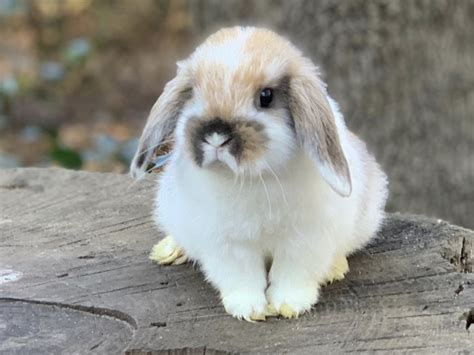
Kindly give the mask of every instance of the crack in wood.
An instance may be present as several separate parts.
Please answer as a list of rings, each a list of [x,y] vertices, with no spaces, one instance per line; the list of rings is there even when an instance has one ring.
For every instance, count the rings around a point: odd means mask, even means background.
[[[466,330],[469,330],[471,324],[474,323],[474,309],[471,309],[468,313],[466,319]]]
[[[442,257],[449,261],[453,265],[455,266],[457,271],[461,273],[473,273],[473,260],[472,256],[473,242],[473,238],[462,237],[462,239],[459,239],[455,242],[451,242],[448,247],[445,247],[441,253]]]
[[[149,326],[154,327],[158,327],[158,328],[162,327],[166,327],[167,325],[167,323],[165,322],[153,322],[149,324],[151,325]]]
[[[100,342],[96,344],[89,349],[91,351],[99,347],[104,341],[100,341]]]
[[[87,295],[85,296],[94,296],[107,294],[121,291],[143,287],[151,285],[150,283],[146,283],[144,284],[132,285],[105,291],[98,292],[94,293],[90,293]],[[174,286],[165,286],[158,289],[164,289],[169,288]],[[145,290],[142,292],[144,292],[149,290]]]
[[[75,278],[92,276],[104,273],[117,271],[118,270],[125,269],[138,265],[147,264],[150,262],[146,261],[148,262],[142,262],[132,263],[115,267],[113,268],[105,269],[97,271],[86,273],[84,273],[71,276]],[[111,262],[106,262],[108,263],[103,263],[99,265],[109,264]],[[96,267],[98,266],[97,264]]]
[[[117,223],[110,224],[89,230],[88,232],[98,232],[104,230],[108,228],[114,227],[126,224],[140,220],[145,219],[151,218],[152,216],[152,214],[145,214],[147,215],[142,215],[138,217],[126,220],[123,220]]]
[[[213,349],[205,347],[200,347],[196,348],[186,347],[187,348],[165,349],[156,350],[152,349],[130,349],[125,351],[125,355],[221,355],[236,354],[236,353],[225,351]]]
[[[79,259],[93,259],[97,256],[93,254],[86,254],[88,255],[83,255],[76,257]]]
[[[441,316],[453,314],[458,313],[454,311],[450,311],[452,312],[444,312],[425,314],[418,314],[410,315],[396,316],[392,316],[386,317],[389,319],[404,319],[409,318],[428,317]]]
[[[138,227],[144,225],[151,224],[155,223],[151,220],[149,220],[144,222],[130,225],[128,225],[122,228],[105,232],[106,233],[96,234],[97,238],[98,237],[109,234],[114,233],[120,232],[126,230],[136,227]]]
[[[473,271],[472,250],[472,241],[467,239],[466,237],[463,237],[461,250],[460,253],[460,257],[461,271],[465,273],[472,273]]]
[[[466,324],[465,329],[469,331],[470,326],[473,324],[474,324],[474,307],[469,310],[469,311],[462,314],[459,318],[459,320],[465,320],[466,322]]]
[[[19,302],[31,304],[44,305],[51,306],[85,312],[96,315],[109,317],[126,323],[134,332],[137,328],[137,323],[135,319],[130,315],[118,310],[104,308],[92,306],[77,305],[57,302],[49,301],[36,300],[17,298],[3,297],[0,298],[0,302]]]
[[[462,282],[454,292],[456,296],[463,292],[464,290],[464,286]]]
[[[368,282],[364,283],[360,282],[357,286],[367,287],[374,286],[379,286],[384,285],[401,282],[411,281],[415,281],[428,278],[447,275],[451,273],[450,271],[444,271],[446,272],[441,272],[428,274],[409,277],[401,278],[395,278],[391,280]]]
[[[67,246],[68,246],[82,242],[86,240],[87,239],[82,238],[82,239],[73,240],[73,241],[60,244],[57,244],[57,248],[61,248]],[[54,241],[50,241],[50,243],[57,243],[57,241],[55,239]],[[46,242],[45,244],[47,244]]]
[[[1,185],[0,184],[0,189],[9,190],[15,190],[26,189],[35,192],[43,192],[45,188],[41,185],[30,185],[25,179],[19,178],[14,178],[13,181],[5,183]]]
[[[23,186],[17,185],[13,185],[13,184],[11,185],[0,185],[0,189],[10,190],[21,189],[25,187]]]
[[[404,353],[411,350],[431,349],[434,347],[430,346],[408,346],[406,347],[402,347],[372,348],[363,348],[355,350],[349,350],[347,351],[348,353],[353,352],[383,352],[395,352],[395,351]]]
[[[177,286],[175,285],[167,285],[169,286],[157,287],[149,288],[126,293],[128,295],[142,294],[142,293],[154,291],[167,289],[172,288]]]

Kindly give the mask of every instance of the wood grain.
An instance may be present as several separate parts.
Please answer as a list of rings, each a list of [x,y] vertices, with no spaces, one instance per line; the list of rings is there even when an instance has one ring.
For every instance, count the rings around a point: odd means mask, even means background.
[[[137,184],[125,175],[83,173],[56,169],[0,170],[0,353],[102,353],[155,354],[201,354],[245,352],[255,353],[386,352],[445,353],[474,351],[474,336],[465,330],[470,310],[474,305],[474,278],[472,272],[473,232],[444,222],[421,217],[396,214],[389,215],[379,236],[368,248],[349,259],[351,270],[346,279],[324,288],[321,299],[312,312],[295,320],[272,319],[263,323],[253,324],[233,319],[225,313],[215,292],[192,265],[160,267],[148,261],[148,252],[161,236],[150,219],[154,184],[151,177]]]

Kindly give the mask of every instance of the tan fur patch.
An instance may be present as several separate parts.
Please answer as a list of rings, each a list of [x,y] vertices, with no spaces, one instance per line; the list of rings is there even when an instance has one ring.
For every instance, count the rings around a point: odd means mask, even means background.
[[[204,44],[211,45],[217,45],[225,43],[234,40],[242,30],[241,27],[232,27],[230,28],[224,28],[209,36],[207,39]]]
[[[237,102],[234,91],[235,90],[225,89],[226,77],[227,70],[223,64],[202,62],[197,64],[193,74],[194,84],[202,98],[202,102],[204,105],[204,115],[208,117],[219,117],[225,119],[230,118]]]
[[[262,126],[253,124],[247,124],[244,122],[241,124],[236,124],[236,131],[240,136],[243,142],[243,150],[240,159],[240,163],[250,163],[255,161],[265,154],[265,144],[269,138],[265,134]]]
[[[281,76],[287,74],[282,69],[280,64],[288,54],[288,49],[291,45],[287,41],[268,30],[249,28],[232,28],[219,31],[211,37],[198,48],[193,67],[193,81],[202,96],[205,107],[205,115],[230,119],[240,107],[253,102],[259,91],[266,86],[274,84]],[[221,63],[212,53],[213,49],[221,54],[228,51],[230,61],[238,61],[238,65],[229,67],[229,62]],[[232,53],[237,49],[238,53]]]
[[[285,55],[291,54],[287,51],[290,49],[291,45],[288,41],[274,33],[268,30],[262,29],[256,29],[249,37],[246,43],[244,48],[245,52],[251,55],[253,53],[259,53],[263,61],[268,62],[273,58],[280,55],[287,54]]]

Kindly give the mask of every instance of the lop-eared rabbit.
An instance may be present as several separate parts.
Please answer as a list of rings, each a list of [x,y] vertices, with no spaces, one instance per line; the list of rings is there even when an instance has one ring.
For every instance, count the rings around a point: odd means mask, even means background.
[[[338,106],[328,94],[317,67],[287,40],[269,30],[249,27],[236,27],[221,30],[211,36],[187,59],[178,63],[177,75],[167,85],[151,111],[131,167],[133,177],[141,177],[153,159],[155,148],[167,140],[175,141],[169,161],[159,178],[154,215],[158,225],[168,236],[154,247],[151,257],[161,264],[179,264],[189,259],[199,264],[207,279],[219,292],[226,311],[234,317],[249,320],[263,320],[270,315],[280,315],[290,318],[309,310],[318,300],[320,285],[343,278],[348,269],[347,256],[362,247],[374,236],[382,221],[387,193],[387,180],[373,156],[368,153],[364,143],[348,130]]]

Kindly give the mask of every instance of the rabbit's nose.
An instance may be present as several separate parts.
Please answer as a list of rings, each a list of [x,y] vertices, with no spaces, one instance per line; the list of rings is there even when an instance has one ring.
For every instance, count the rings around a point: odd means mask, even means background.
[[[205,136],[203,139],[204,142],[216,148],[221,147],[223,147],[227,145],[231,142],[233,138],[229,135],[215,132]]]
[[[216,148],[221,147],[231,142],[233,138],[234,134],[233,128],[230,123],[221,118],[217,117],[209,121],[204,122],[198,130],[197,135],[201,141],[210,145]]]

